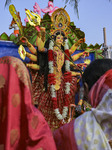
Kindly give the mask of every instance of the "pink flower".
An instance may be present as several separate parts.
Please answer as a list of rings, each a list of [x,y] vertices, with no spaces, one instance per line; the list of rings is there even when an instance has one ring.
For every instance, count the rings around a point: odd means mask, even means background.
[[[32,10],[36,13],[37,12],[41,17],[41,10],[38,4],[35,2],[35,5],[33,6],[34,10]]]
[[[58,9],[58,7],[54,7],[54,6],[53,2],[49,1],[48,3],[48,7],[44,8],[46,9],[42,9],[40,10],[44,13],[49,13],[50,17],[51,16],[53,12],[57,9]]]
[[[24,20],[26,24],[28,21],[27,16]]]

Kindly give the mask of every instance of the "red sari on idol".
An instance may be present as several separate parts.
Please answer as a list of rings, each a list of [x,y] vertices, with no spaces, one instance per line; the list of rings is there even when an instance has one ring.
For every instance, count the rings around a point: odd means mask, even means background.
[[[101,76],[99,80],[94,84],[89,93],[89,99],[93,108],[89,112],[85,112],[85,113],[74,120],[58,129],[54,132],[54,137],[56,144],[58,150],[105,150],[111,150],[112,148],[112,69],[108,71],[102,76]]]
[[[55,144],[53,139],[52,134],[47,123],[44,118],[42,114],[32,105],[31,84],[28,71],[23,63],[19,59],[12,57],[2,57],[4,58],[0,58],[0,150],[56,150]]]

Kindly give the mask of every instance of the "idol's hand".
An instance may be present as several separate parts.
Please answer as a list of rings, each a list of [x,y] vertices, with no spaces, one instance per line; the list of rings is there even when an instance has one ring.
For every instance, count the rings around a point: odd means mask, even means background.
[[[80,76],[81,78],[81,73],[79,72],[71,71],[71,75],[74,76]]]
[[[27,66],[27,67],[35,70],[39,70],[40,68],[40,66],[36,64],[31,64],[29,63],[25,65]]]
[[[37,60],[37,56],[33,54],[31,54],[27,52],[26,51],[26,56],[32,61],[36,62]]]
[[[89,56],[89,52],[84,51],[82,57],[84,58]]]
[[[20,40],[21,42],[27,44],[28,42],[27,38],[23,36],[20,38]]]
[[[85,38],[82,38],[78,40],[79,45],[80,43],[84,43],[85,42]]]
[[[43,32],[45,32],[46,28],[45,30],[45,27],[40,27],[40,30]]]

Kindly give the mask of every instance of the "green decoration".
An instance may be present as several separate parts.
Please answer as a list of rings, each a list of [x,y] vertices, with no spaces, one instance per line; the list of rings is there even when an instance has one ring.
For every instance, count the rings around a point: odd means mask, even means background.
[[[5,40],[8,41],[9,39],[8,35],[4,32],[4,33],[1,34],[0,38],[1,40]]]
[[[12,33],[9,37],[9,40],[12,41],[17,37],[13,34]]]

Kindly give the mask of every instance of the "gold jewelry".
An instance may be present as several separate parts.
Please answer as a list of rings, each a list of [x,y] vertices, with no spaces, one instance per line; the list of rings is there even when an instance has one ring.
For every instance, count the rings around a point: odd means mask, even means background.
[[[52,23],[50,33],[51,31],[51,35],[55,35],[57,32],[61,32],[59,33],[63,32],[65,36],[66,35],[67,37],[68,33],[68,27],[70,23],[70,17],[66,11],[66,10],[62,8],[58,8],[60,9],[55,10],[52,15],[51,18]]]

